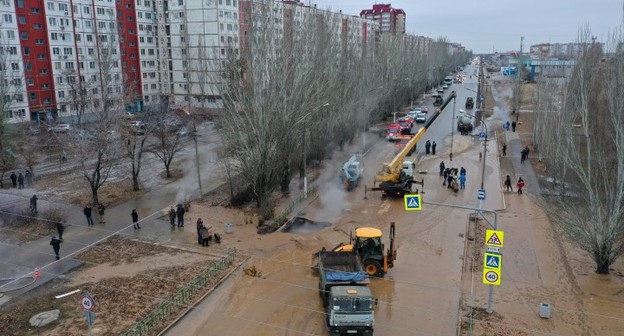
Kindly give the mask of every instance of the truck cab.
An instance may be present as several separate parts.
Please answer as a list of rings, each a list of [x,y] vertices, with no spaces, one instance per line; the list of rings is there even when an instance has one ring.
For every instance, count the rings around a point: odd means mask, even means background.
[[[326,307],[327,324],[329,329],[330,335],[334,336],[346,334],[351,335],[373,335],[374,311],[374,299],[369,288],[365,286],[335,286],[330,288],[329,303]]]

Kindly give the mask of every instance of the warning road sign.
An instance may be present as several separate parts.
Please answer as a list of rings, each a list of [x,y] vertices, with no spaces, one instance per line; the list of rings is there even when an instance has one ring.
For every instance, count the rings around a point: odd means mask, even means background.
[[[410,211],[421,210],[422,208],[421,195],[419,194],[412,194],[410,195],[404,195],[404,206],[406,211]]]
[[[484,256],[484,268],[494,269],[499,270],[501,270],[502,264],[502,256],[498,254],[489,253],[485,253]]]
[[[501,275],[500,271],[491,269],[485,269],[484,267],[483,274],[483,283],[489,285],[500,285],[501,279]]]
[[[503,247],[504,243],[504,231],[498,230],[486,230],[485,243],[486,245],[490,246]]]

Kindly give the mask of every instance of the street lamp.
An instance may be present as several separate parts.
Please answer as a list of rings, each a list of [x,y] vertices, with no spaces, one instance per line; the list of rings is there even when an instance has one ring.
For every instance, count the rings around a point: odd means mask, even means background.
[[[307,198],[308,193],[307,174],[307,150],[306,146],[307,142],[306,143],[307,133],[307,119],[309,115],[314,113],[320,109],[324,107],[330,106],[332,104],[326,103],[313,109],[311,112],[304,116],[304,120],[303,149],[303,159],[304,181],[304,198]]]
[[[485,191],[484,187],[485,167],[486,156],[487,150],[487,141],[488,131],[487,126],[483,117],[480,117],[480,122],[483,128],[485,128],[485,135],[483,143],[483,155],[481,180],[480,189]],[[459,113],[476,119],[477,118],[473,115],[467,113],[462,109],[460,109]],[[482,201],[480,198],[479,203],[479,209],[482,209]]]
[[[378,87],[370,89],[365,93],[361,93],[360,100],[361,98],[362,104],[362,109],[361,113],[363,114],[363,126],[362,141],[363,145],[362,148],[362,152],[363,154],[366,147],[365,135],[366,135],[368,119],[369,115],[367,111],[366,113],[365,96],[366,98],[370,92],[385,88],[382,86],[378,86]],[[362,88],[362,86],[359,87]]]

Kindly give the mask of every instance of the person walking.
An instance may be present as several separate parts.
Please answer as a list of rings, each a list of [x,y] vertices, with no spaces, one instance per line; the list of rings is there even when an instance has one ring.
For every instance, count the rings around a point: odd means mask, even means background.
[[[105,223],[104,215],[105,211],[105,207],[104,205],[100,203],[98,206],[97,210],[99,215],[99,223],[103,224],[104,223]]]
[[[37,201],[38,199],[36,194],[30,198],[30,204],[31,212],[34,214],[38,213],[37,212]]]
[[[91,206],[88,205],[87,204],[83,210],[84,215],[85,215],[87,220],[88,226],[90,226],[94,225],[94,223],[92,217],[92,210]]]
[[[459,174],[460,176],[462,175],[466,175],[466,170],[463,166],[462,168],[461,166]]]
[[[511,179],[511,178],[508,174],[504,183],[505,187],[506,187],[506,191],[510,191],[513,192],[512,184]]]
[[[10,176],[10,180],[11,178],[13,188],[17,188],[17,175],[14,173],[16,172],[12,172]]]
[[[428,155],[430,154],[431,144],[431,143],[428,139],[425,144],[426,154]]]
[[[517,183],[517,189],[518,187],[517,193],[519,194],[523,194],[522,188],[526,185],[525,184],[524,180],[520,177]]]
[[[182,205],[178,203],[178,207],[176,211],[178,221],[177,226],[179,227],[183,227],[184,225],[184,217],[185,211]]]
[[[208,227],[207,227],[203,225],[202,226],[200,230],[201,241],[201,245],[207,247],[209,246],[209,242],[211,239],[211,235],[210,235]]]
[[[505,156],[506,156],[507,145],[505,144],[503,144],[502,149],[502,155]]]
[[[516,121],[514,121],[511,123],[512,129],[513,133],[514,132],[516,131],[516,127],[517,125]]]
[[[131,213],[132,220],[133,224],[133,227],[136,231],[136,229],[140,229],[140,226],[138,222],[138,214],[136,210],[137,209],[133,209]]]
[[[64,227],[63,223],[59,222],[56,222],[56,227],[59,237],[59,238],[62,242],[63,238],[63,233],[65,228]]]
[[[27,186],[32,186],[33,178],[32,173],[28,170],[26,170],[25,175],[26,182]]]
[[[171,207],[168,214],[169,218],[170,224],[172,228],[175,227],[176,212],[172,205]]]
[[[24,187],[24,177],[22,173],[20,172],[18,176],[18,189],[23,189]]]
[[[450,169],[448,168],[446,168],[443,173],[443,184],[441,185],[445,186],[446,184],[446,182],[450,173]]]
[[[201,218],[198,218],[197,223],[196,221],[196,225],[198,240],[198,244],[202,244],[202,234],[203,222]]]
[[[443,176],[445,168],[444,160],[443,162],[442,160],[439,166],[439,175],[442,176]]]
[[[465,176],[465,174],[461,174],[458,179],[459,179],[460,185],[460,189],[465,189],[466,174]]]
[[[437,145],[435,141],[433,141],[431,149],[432,149],[432,155],[435,155],[436,153],[436,149]]]
[[[452,189],[452,185],[454,181],[454,177],[450,172],[449,175],[447,177],[447,189]]]
[[[60,254],[60,248],[61,240],[56,238],[54,235],[51,239],[50,244],[53,248],[56,258],[56,260],[59,260],[60,258],[59,252]]]

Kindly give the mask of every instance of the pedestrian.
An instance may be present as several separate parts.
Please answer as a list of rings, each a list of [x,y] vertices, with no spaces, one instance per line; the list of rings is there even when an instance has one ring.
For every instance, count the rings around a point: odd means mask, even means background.
[[[461,167],[460,170],[459,174],[461,175],[459,176],[466,175],[466,169],[463,167]]]
[[[513,192],[512,184],[511,179],[509,175],[508,174],[504,183],[505,187],[506,187],[506,191],[510,191]]]
[[[13,188],[16,188],[17,186],[17,176],[14,171],[13,173],[12,171],[12,174],[10,176],[12,183]]]
[[[454,181],[454,178],[452,174],[449,174],[447,178],[447,186],[448,184],[447,188],[450,189],[452,188],[452,185]]]
[[[97,208],[99,216],[99,222],[101,223],[105,223],[104,215],[105,211],[105,207],[102,203],[98,204],[98,208]]]
[[[428,139],[425,144],[426,154],[428,155],[430,154],[431,144],[431,143]]]
[[[443,176],[445,168],[444,160],[443,162],[442,160],[439,166],[439,172],[440,176]]]
[[[521,163],[525,163],[523,162],[527,159],[528,155],[527,148],[526,148],[521,151]]]
[[[83,212],[87,219],[88,226],[90,226],[94,225],[94,223],[92,217],[92,210],[91,206],[88,205],[87,204],[83,210]]]
[[[32,186],[33,178],[33,177],[30,171],[26,169],[25,176],[27,186]]]
[[[200,230],[201,241],[201,245],[206,247],[209,246],[209,242],[211,239],[211,235],[209,232],[209,228],[208,228],[205,226],[203,224]]]
[[[137,214],[136,209],[133,209],[131,213],[132,220],[133,224],[133,227],[136,231],[136,229],[140,229],[140,226],[138,222],[138,212]]]
[[[506,156],[507,145],[505,144],[503,144],[502,149],[503,156]]]
[[[185,211],[182,205],[183,204],[178,204],[176,213],[177,215],[178,222],[177,225],[179,227],[183,227],[184,225],[184,215]]]
[[[60,259],[59,251],[60,253],[60,248],[61,240],[56,238],[57,237],[53,236],[50,242],[50,244],[53,248],[56,257],[56,261]]]
[[[433,141],[431,149],[432,149],[432,155],[435,155],[436,153],[436,149],[437,145],[435,141]]]
[[[198,240],[198,244],[202,244],[202,234],[203,222],[201,218],[198,218],[197,223],[196,221],[196,225]]]
[[[529,154],[530,152],[530,148],[529,150],[528,146],[525,146],[524,150],[525,154],[525,160],[528,159]]]
[[[30,198],[30,204],[31,212],[34,214],[38,213],[37,212],[37,201],[38,199],[36,194]]]
[[[525,183],[521,177],[520,177],[517,183],[517,189],[518,187],[517,193],[519,194],[523,194],[522,188],[525,186]]]
[[[443,184],[441,185],[445,186],[449,175],[450,173],[450,169],[448,168],[446,168],[443,173]]]
[[[24,177],[22,173],[20,172],[18,176],[18,189],[23,189],[24,187]]]
[[[460,189],[465,189],[466,174],[465,176],[465,174],[461,174],[459,177],[460,187]]]
[[[172,205],[171,207],[168,214],[169,215],[169,219],[171,227],[173,228],[175,226],[176,212]]]
[[[61,222],[56,222],[56,227],[59,237],[59,238],[62,242],[63,238],[64,226]]]
[[[513,133],[514,132],[516,131],[516,127],[517,125],[516,121],[514,121],[511,123],[512,129]]]

